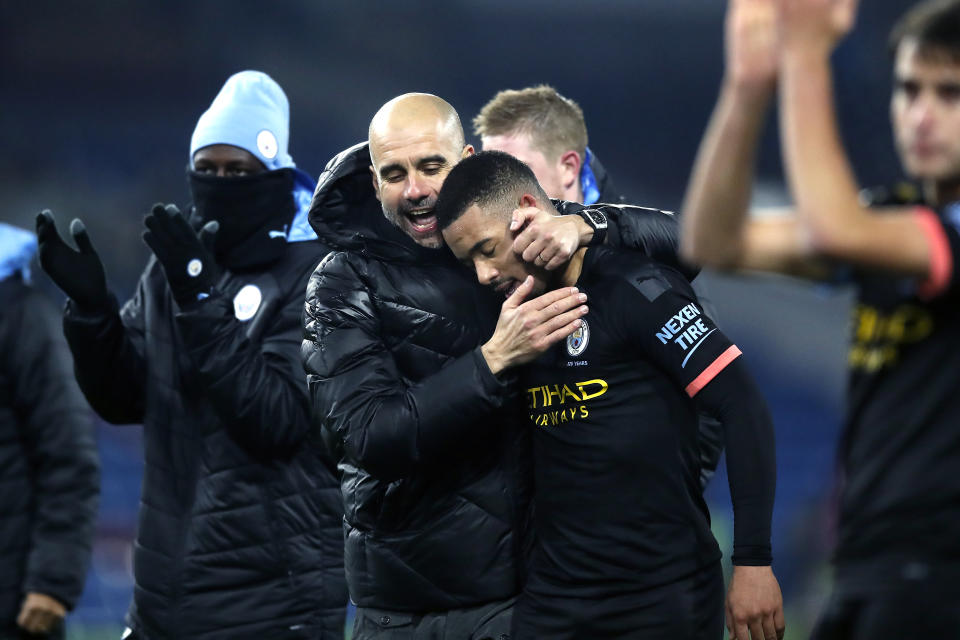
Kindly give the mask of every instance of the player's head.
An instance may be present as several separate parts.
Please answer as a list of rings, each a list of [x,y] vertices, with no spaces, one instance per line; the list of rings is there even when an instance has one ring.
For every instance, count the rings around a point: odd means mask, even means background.
[[[526,164],[509,154],[496,151],[479,153],[462,161],[449,173],[440,193],[435,212],[446,243],[459,260],[475,270],[480,283],[493,287],[507,297],[529,274],[535,278],[534,294],[538,294],[546,290],[549,279],[545,270],[523,261],[511,248],[516,232],[509,229],[513,210],[520,206],[536,206],[549,211],[555,211],[532,171]]]
[[[549,197],[581,202],[583,198],[580,180],[581,167],[585,161],[588,138],[583,113],[577,103],[561,95],[552,87],[542,85],[518,90],[501,91],[485,105],[473,121],[474,133],[480,136],[483,150],[496,150],[510,153],[530,166]]]
[[[463,129],[457,113],[450,104],[434,95],[419,93],[411,93],[396,97],[381,107],[371,121],[368,134],[373,185],[386,217],[420,245],[433,248],[442,247],[443,240],[433,212],[440,189],[448,173],[463,158],[473,153],[473,147],[465,144]]]
[[[306,224],[311,182],[305,174],[297,174],[294,161],[288,152],[289,128],[289,103],[284,91],[271,77],[262,72],[248,70],[234,74],[228,78],[208,108],[199,118],[191,138],[188,182],[193,202],[191,217],[198,226],[215,219],[220,225],[214,240],[214,252],[218,261],[231,268],[245,268],[274,258],[281,253],[289,238],[309,239],[315,236]]]
[[[289,128],[289,103],[281,87],[266,73],[248,70],[233,74],[225,83],[209,107],[199,118],[190,142],[190,167],[199,173],[228,177],[248,176],[270,170],[296,166],[288,152]]]
[[[960,180],[960,0],[928,0],[915,6],[903,16],[891,33],[890,45],[894,58],[894,89],[891,101],[891,116],[897,148],[907,173],[921,181],[937,183],[953,183]]]

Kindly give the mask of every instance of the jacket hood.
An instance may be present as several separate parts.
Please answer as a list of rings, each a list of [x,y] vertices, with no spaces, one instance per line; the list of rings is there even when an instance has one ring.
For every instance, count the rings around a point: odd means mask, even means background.
[[[455,263],[454,257],[447,248],[433,249],[420,246],[402,231],[386,219],[373,188],[370,170],[371,162],[367,142],[361,142],[339,153],[330,160],[318,180],[308,215],[309,223],[323,242],[333,249],[357,252],[376,258],[394,261]]]

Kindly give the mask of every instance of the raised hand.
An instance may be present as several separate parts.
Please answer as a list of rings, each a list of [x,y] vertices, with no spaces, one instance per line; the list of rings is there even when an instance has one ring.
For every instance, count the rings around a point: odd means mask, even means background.
[[[778,65],[778,30],[776,0],[730,0],[725,20],[726,80],[736,88],[752,90],[772,90],[776,81]]]
[[[198,235],[175,205],[156,204],[144,220],[146,228],[142,235],[144,242],[150,247],[164,271],[172,293],[179,306],[184,307],[195,303],[209,292],[219,275],[220,270],[214,261],[211,248],[213,238],[219,226],[216,221],[207,222]]]
[[[794,52],[805,51],[828,55],[853,27],[855,22],[858,0],[776,0],[780,30],[784,51]]]
[[[572,334],[581,324],[580,318],[587,313],[586,296],[575,288],[567,287],[551,291],[529,301],[523,302],[533,289],[533,278],[529,275],[504,302],[494,334],[480,349],[492,372],[498,374],[505,369],[532,361],[554,344]]]
[[[60,289],[82,309],[90,311],[104,310],[110,306],[110,295],[107,288],[104,268],[101,260],[92,245],[83,222],[76,217],[70,224],[70,232],[78,250],[73,249],[65,243],[58,232],[53,214],[48,210],[43,210],[36,218],[39,261],[42,268]]]

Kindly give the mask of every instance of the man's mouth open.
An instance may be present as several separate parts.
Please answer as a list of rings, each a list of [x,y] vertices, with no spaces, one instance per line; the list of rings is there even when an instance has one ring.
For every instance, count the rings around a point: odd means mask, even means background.
[[[432,209],[425,211],[407,213],[406,216],[414,232],[418,234],[431,234],[436,232],[438,227],[437,223],[437,219]]]

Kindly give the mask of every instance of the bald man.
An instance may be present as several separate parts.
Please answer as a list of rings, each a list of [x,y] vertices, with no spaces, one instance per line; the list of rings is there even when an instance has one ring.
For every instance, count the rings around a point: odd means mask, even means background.
[[[369,128],[369,157],[364,144],[334,158],[323,175],[309,216],[314,229],[335,249],[317,269],[308,287],[304,354],[315,420],[338,459],[345,509],[346,567],[351,597],[358,607],[353,639],[409,637],[500,638],[509,634],[512,605],[522,583],[528,486],[520,467],[521,433],[505,409],[514,399],[511,369],[575,331],[586,309],[580,296],[568,288],[552,296],[523,302],[529,287],[517,288],[504,304],[497,328],[479,321],[504,299],[484,293],[445,248],[432,209],[445,176],[460,159],[470,154],[457,114],[447,103],[434,96],[415,94],[394,99],[378,111]]]
[[[444,244],[432,209],[446,175],[463,158],[472,154],[455,110],[443,100],[427,94],[405,94],[385,104],[371,120],[368,143],[358,144],[332,159],[319,182],[310,211],[310,224],[334,251],[319,266],[308,284],[302,353],[310,387],[314,423],[338,459],[345,513],[345,564],[351,599],[358,605],[354,639],[402,637],[503,638],[509,635],[512,607],[522,585],[529,547],[530,488],[527,433],[515,416],[520,415],[514,370],[577,330],[586,311],[585,296],[568,287],[528,301],[533,282],[501,279],[494,292],[479,287],[472,273],[460,266]],[[594,229],[578,215],[554,217],[532,231],[543,261],[566,255],[597,237]],[[642,231],[624,229],[624,242],[640,245],[639,236],[674,253],[671,220],[657,212]],[[499,242],[515,242],[514,231]]]

